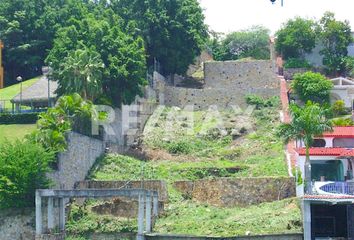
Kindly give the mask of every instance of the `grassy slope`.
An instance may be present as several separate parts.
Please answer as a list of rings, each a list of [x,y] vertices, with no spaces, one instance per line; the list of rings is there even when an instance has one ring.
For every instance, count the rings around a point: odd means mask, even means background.
[[[172,183],[177,180],[193,180],[201,178],[215,178],[202,169],[213,167],[222,168],[239,166],[244,170],[234,173],[222,172],[221,176],[232,177],[269,176],[287,176],[287,171],[284,159],[282,142],[274,136],[275,128],[279,123],[279,114],[277,108],[272,108],[254,111],[252,116],[238,118],[231,112],[225,112],[221,114],[227,130],[231,125],[236,128],[246,127],[248,131],[239,138],[234,140],[229,136],[220,136],[209,130],[218,125],[216,120],[206,116],[206,112],[194,112],[195,123],[192,127],[193,133],[187,134],[188,123],[183,120],[179,121],[174,118],[173,108],[163,110],[158,119],[152,117],[149,121],[145,130],[143,140],[145,149],[165,153],[153,161],[146,162],[135,158],[121,155],[108,155],[91,175],[91,179],[102,180],[139,180],[144,172],[144,179],[162,179],[168,182],[170,202],[163,217],[158,219],[155,230],[159,232],[198,235],[221,236],[244,235],[247,230],[252,234],[281,233],[301,232],[301,222],[300,211],[296,200],[290,199],[243,208],[222,208],[196,203],[183,197],[172,187]],[[166,133],[167,123],[169,123],[172,130]],[[77,222],[69,222],[73,226],[77,226]],[[207,134],[202,136],[203,128]],[[89,212],[87,216],[93,217]]]
[[[23,139],[23,138],[25,135],[30,133],[36,129],[36,124],[13,124],[11,125],[0,125],[0,143],[6,140],[8,140],[12,141],[16,139]]]
[[[9,100],[16,96],[20,91],[20,84],[16,84],[2,89],[0,89],[0,100]],[[36,78],[31,79],[24,81],[23,81],[22,85],[23,89],[25,89],[35,83],[39,78],[40,77],[36,77]]]

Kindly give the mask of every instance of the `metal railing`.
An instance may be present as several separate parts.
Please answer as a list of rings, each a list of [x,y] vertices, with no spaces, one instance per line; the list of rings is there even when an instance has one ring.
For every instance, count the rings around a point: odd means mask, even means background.
[[[354,182],[314,182],[313,187],[314,185],[314,193],[321,194],[319,195],[328,194],[335,194],[350,195],[354,195]]]

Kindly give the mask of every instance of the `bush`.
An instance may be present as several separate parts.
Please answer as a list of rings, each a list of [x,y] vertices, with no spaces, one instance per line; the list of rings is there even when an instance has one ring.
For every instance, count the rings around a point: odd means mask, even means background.
[[[332,109],[334,116],[344,115],[347,114],[347,110],[346,110],[344,101],[342,100],[338,100],[332,105]]]
[[[266,99],[258,95],[250,94],[248,95],[246,95],[246,100],[247,104],[251,105],[255,105],[256,109],[260,109],[266,107],[275,107],[279,106],[279,98],[275,96],[276,97],[273,97]]]
[[[287,60],[286,61],[284,65],[284,68],[303,68],[310,69],[312,67],[310,63],[307,60],[299,58],[290,58]]]
[[[45,188],[49,186],[49,181],[46,176],[46,174],[49,170],[49,164],[54,158],[54,153],[46,151],[42,146],[28,142],[18,141],[14,143],[6,143],[0,145],[0,208],[19,207],[30,207],[34,205],[35,193],[35,189]]]
[[[336,119],[333,119],[332,122],[334,126],[353,126],[354,124],[354,122],[349,118],[340,118]]]
[[[168,144],[167,148],[169,152],[169,153],[174,154],[189,154],[191,151],[192,150],[191,147],[190,143],[189,143],[185,141],[179,141],[175,142],[172,142]]]
[[[4,114],[0,114],[0,124],[32,124],[37,122],[38,118],[39,113],[31,113],[15,114],[11,114],[8,113]]]
[[[310,101],[320,103],[329,103],[330,96],[330,92],[333,87],[333,83],[320,73],[307,72],[302,74],[295,74],[291,86],[292,88],[303,102]]]

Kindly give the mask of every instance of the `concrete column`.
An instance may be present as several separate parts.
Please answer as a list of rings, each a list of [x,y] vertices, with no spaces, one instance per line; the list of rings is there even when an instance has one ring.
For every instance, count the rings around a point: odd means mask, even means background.
[[[138,229],[137,240],[144,240],[144,195],[140,194],[139,197],[138,215]]]
[[[307,240],[311,240],[311,202],[309,201],[303,200],[303,221],[304,235],[304,239]]]
[[[145,200],[146,198],[146,224],[145,229],[147,233],[150,233],[152,228],[151,227],[151,222],[152,218],[151,213],[152,209],[151,194],[149,191],[148,194],[147,193]]]
[[[154,193],[153,196],[153,216],[156,217],[158,216],[158,210],[159,212],[158,207],[158,193]]]
[[[41,206],[42,208],[41,200],[41,196],[40,196],[38,191],[36,191],[35,198],[35,204],[36,210],[35,208],[36,218],[36,234],[42,234],[42,215]]]
[[[54,222],[53,205],[53,199],[54,198],[50,197],[48,199],[48,207],[47,211],[48,219],[48,230],[51,232],[54,228]]]
[[[64,200],[66,199],[62,198],[59,198],[59,229],[60,231],[64,231],[65,229],[65,207]]]

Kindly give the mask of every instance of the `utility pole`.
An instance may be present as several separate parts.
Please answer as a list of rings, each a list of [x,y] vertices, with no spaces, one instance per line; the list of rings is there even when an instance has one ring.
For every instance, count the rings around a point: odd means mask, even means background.
[[[4,46],[1,40],[0,41],[0,89],[4,88],[4,71],[2,65],[2,50]]]

